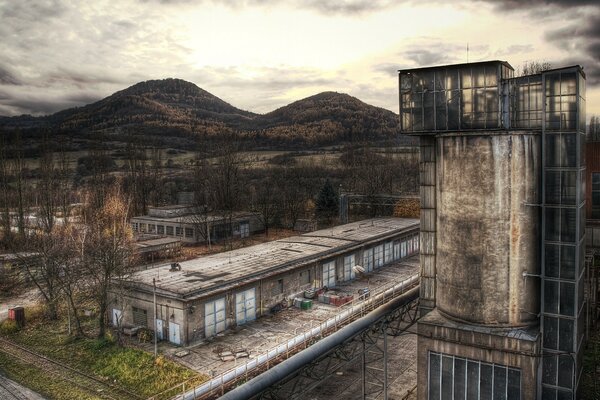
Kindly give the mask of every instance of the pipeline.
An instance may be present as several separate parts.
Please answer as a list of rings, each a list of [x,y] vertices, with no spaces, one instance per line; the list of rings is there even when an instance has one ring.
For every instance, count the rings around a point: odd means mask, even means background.
[[[419,275],[417,274],[384,290],[359,304],[349,307],[335,316],[317,326],[290,339],[284,344],[280,344],[267,352],[259,355],[246,363],[226,372],[183,394],[176,399],[181,400],[192,400],[204,396],[241,376],[247,376],[247,374],[259,366],[267,364],[269,361],[275,359],[301,344],[313,338],[322,336],[323,332],[336,327],[342,324],[348,319],[364,310],[364,308],[390,297],[394,298],[397,293],[403,293],[405,289],[411,287],[419,282]]]
[[[416,286],[400,296],[371,312],[365,316],[353,322],[336,332],[265,372],[222,396],[220,400],[246,400],[258,395],[269,388],[310,363],[335,349],[342,344],[366,330],[371,326],[399,307],[409,303],[417,299],[419,295],[419,286]]]

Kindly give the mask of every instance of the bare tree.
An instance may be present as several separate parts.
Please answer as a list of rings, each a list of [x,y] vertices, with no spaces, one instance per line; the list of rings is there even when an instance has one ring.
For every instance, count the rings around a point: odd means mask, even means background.
[[[550,70],[552,67],[551,63],[546,61],[541,61],[535,60],[533,61],[527,61],[521,66],[523,67],[517,69],[517,76],[525,76],[529,75],[538,74],[544,71]]]
[[[108,190],[100,208],[88,210],[85,214],[85,222],[87,226],[87,233],[85,257],[84,263],[89,281],[92,286],[92,295],[97,305],[99,314],[98,321],[99,329],[98,338],[104,337],[107,321],[108,295],[111,287],[118,287],[131,271],[135,261],[134,254],[133,236],[128,219],[128,204],[120,190],[118,184],[114,184]]]

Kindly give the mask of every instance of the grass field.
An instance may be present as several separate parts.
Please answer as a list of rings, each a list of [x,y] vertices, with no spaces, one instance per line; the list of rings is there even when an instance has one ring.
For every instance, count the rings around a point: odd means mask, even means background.
[[[22,331],[4,336],[5,337],[31,350],[128,391],[144,398],[157,394],[183,382],[198,384],[204,381],[206,377],[160,356],[156,361],[152,354],[137,349],[118,346],[109,339],[80,338],[76,339],[66,333],[66,321],[28,321],[28,325]],[[10,378],[38,392],[51,399],[98,398],[86,393],[64,380],[32,363],[23,362],[0,352],[0,368]],[[90,337],[94,332],[89,328]],[[92,321],[86,321],[89,327]]]

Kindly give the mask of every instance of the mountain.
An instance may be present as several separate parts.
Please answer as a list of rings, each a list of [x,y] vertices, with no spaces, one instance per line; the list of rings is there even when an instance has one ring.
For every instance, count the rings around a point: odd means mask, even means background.
[[[266,131],[266,135],[272,138],[288,138],[296,141],[300,140],[315,144],[323,144],[327,142],[344,141],[361,141],[393,138],[397,132],[398,116],[389,110],[369,105],[350,95],[334,92],[324,92],[292,103],[259,117],[260,124]]]
[[[215,139],[233,136],[251,141],[258,146],[290,146],[300,144],[311,146],[336,144],[348,141],[379,140],[395,138],[398,116],[390,111],[369,105],[349,95],[333,92],[324,92],[295,102],[263,115],[253,113],[239,109],[191,83],[183,80],[170,79],[141,82],[97,102],[81,107],[69,109],[44,117],[21,116],[17,117],[0,117],[0,131],[20,130],[24,137],[34,138],[42,133],[63,134],[88,140],[128,141],[133,137],[143,136],[145,142],[164,146],[191,148],[197,147],[198,138]]]

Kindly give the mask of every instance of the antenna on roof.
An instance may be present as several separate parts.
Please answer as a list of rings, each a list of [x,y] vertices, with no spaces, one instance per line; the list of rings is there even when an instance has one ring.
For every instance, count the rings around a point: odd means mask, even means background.
[[[467,59],[467,63],[469,63],[469,44],[467,41],[466,51]]]

